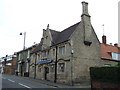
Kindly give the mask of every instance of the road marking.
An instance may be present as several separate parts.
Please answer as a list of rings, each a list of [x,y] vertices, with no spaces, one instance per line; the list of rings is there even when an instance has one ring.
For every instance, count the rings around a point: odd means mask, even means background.
[[[30,87],[20,83],[18,83],[18,84],[27,88],[32,88]]]
[[[14,82],[16,82],[10,79],[8,79],[9,81]]]
[[[5,78],[1,77],[4,79],[7,79]]]

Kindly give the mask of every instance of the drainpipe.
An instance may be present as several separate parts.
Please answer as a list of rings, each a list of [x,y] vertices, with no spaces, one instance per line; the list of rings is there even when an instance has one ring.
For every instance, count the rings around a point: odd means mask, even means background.
[[[30,68],[30,59],[28,59],[28,76],[29,78]]]
[[[58,48],[56,44],[56,54],[55,67],[55,74],[54,79],[54,83],[56,83],[57,79],[57,50]]]
[[[74,51],[72,49],[71,54],[71,61],[70,59],[71,65],[71,84],[73,87],[73,55]]]
[[[37,53],[34,54],[36,55],[35,62],[34,66],[35,65],[34,77],[35,80],[36,76],[36,65]]]

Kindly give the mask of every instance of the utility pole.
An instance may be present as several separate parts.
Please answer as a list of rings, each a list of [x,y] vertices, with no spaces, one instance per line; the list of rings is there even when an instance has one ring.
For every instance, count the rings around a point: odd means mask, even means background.
[[[58,48],[56,44],[56,54],[55,67],[55,74],[54,79],[55,77],[54,81],[56,84],[57,78],[57,50]]]
[[[34,66],[35,66],[34,69],[34,80],[36,77],[36,63],[37,57],[37,53],[35,53],[36,56]]]
[[[21,65],[21,75],[22,77],[23,69],[22,71],[23,67],[22,69],[24,59],[24,55],[25,45],[26,33],[25,31],[24,33],[20,33],[20,35],[24,35],[24,39],[23,48],[22,56]]]

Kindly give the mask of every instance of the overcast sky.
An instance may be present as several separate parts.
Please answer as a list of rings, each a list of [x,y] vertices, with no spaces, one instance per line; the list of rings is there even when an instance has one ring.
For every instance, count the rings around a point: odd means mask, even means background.
[[[0,57],[2,57],[6,55],[10,55],[23,49],[23,35],[21,36],[18,34],[21,32],[26,32],[26,47],[28,47],[34,44],[34,42],[39,43],[41,39],[42,35],[43,29],[46,29],[48,23],[50,25],[50,29],[61,31],[70,26],[80,21],[81,21],[82,8],[82,4],[81,3],[83,0],[0,0]],[[84,0],[90,4],[88,4],[89,13],[91,17],[91,22],[96,33],[100,41],[103,34],[103,29],[102,25],[104,24],[104,32],[107,37],[107,43],[113,43],[113,44],[118,42],[118,1],[120,0]]]

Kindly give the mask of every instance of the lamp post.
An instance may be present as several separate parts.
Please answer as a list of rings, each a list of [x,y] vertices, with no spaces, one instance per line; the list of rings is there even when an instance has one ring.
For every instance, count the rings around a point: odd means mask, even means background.
[[[26,32],[22,33],[21,31],[20,35],[24,35],[24,40],[23,47],[23,51],[25,48],[25,42],[26,36]]]
[[[25,49],[25,42],[26,36],[26,32],[22,33],[21,31],[20,35],[24,35],[24,39],[23,48],[23,52]],[[23,67],[22,69],[24,57],[24,51],[22,54],[21,67],[21,77],[23,74],[22,75],[23,71],[23,69],[22,71]]]

